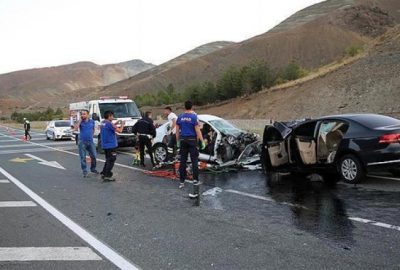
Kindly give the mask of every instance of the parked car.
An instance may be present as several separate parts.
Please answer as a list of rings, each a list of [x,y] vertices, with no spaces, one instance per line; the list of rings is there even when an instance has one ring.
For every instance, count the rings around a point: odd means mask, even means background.
[[[70,121],[66,120],[54,120],[49,122],[45,130],[45,132],[47,140],[51,139],[55,141],[55,140],[64,139],[72,139],[73,137]]]
[[[262,146],[262,158],[263,166],[270,180],[274,178],[277,173],[290,173],[303,175],[314,173],[319,174],[329,181],[336,181],[340,179],[349,183],[360,183],[369,172],[379,170],[389,170],[396,175],[399,171],[400,165],[400,120],[386,116],[374,114],[346,114],[344,115],[328,116],[316,119],[287,122],[278,122],[265,127]]]
[[[199,153],[199,160],[221,165],[229,162],[246,159],[248,157],[253,159],[260,160],[259,156],[260,152],[259,148],[253,150],[252,146],[256,147],[255,143],[258,142],[258,136],[242,130],[236,127],[229,122],[216,116],[201,114],[198,118],[200,126],[203,136],[206,141],[206,148]],[[158,163],[167,161],[169,157],[167,145],[170,127],[169,121],[157,128],[157,135],[153,142],[153,150],[155,159]]]

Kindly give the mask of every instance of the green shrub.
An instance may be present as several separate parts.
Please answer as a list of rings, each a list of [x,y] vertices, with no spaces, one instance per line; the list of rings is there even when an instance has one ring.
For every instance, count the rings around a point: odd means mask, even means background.
[[[349,47],[346,50],[346,54],[352,57],[356,56],[357,55],[362,52],[363,52],[363,47],[360,45],[353,45]]]

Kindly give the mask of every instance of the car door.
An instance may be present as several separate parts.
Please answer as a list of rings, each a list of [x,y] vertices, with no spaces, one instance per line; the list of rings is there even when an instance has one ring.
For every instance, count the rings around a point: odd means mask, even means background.
[[[293,132],[295,148],[298,152],[298,157],[303,165],[313,165],[317,163],[317,156],[316,137],[315,133],[318,121],[308,121],[295,128],[294,132]]]
[[[263,147],[262,154],[265,164],[267,168],[271,166],[271,167],[275,168],[280,166],[287,165],[289,161],[288,154],[286,147],[285,139],[283,137],[281,133],[276,127],[272,126],[266,126],[264,130],[263,139]]]
[[[317,144],[317,158],[319,163],[326,164],[331,164],[335,159],[336,154],[343,139],[348,129],[349,125],[348,123],[342,120],[328,119],[323,121],[318,125]]]

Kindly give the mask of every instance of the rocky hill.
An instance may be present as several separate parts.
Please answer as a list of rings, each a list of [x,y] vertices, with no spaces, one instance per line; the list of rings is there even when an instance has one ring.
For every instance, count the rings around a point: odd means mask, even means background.
[[[249,97],[243,98],[238,98],[211,108],[199,108],[199,112],[215,114],[230,118],[254,118],[283,120],[343,113],[366,112],[378,113],[400,117],[400,25],[373,41],[364,54],[345,65],[338,64],[339,67],[328,73],[324,73],[313,79],[301,81],[289,87],[278,87],[274,89],[265,90]],[[232,108],[240,108],[233,111]]]
[[[278,69],[286,65],[291,61],[295,61],[301,66],[308,69],[314,69],[332,62],[342,57],[346,49],[350,46],[367,44],[376,37],[380,35],[400,21],[400,1],[392,0],[329,0],[309,7],[295,14],[268,32],[245,41],[227,46],[212,53],[175,65],[164,68],[161,72],[147,72],[109,86],[104,89],[105,92],[125,94],[133,96],[147,92],[153,92],[164,89],[170,83],[174,84],[175,88],[182,89],[192,84],[208,80],[215,80],[224,70],[233,65],[244,65],[255,59],[264,59],[273,68]]]
[[[150,68],[154,67],[154,65],[138,60],[133,60],[116,64],[103,65],[99,65],[89,62],[81,62],[72,64],[53,67],[25,70],[4,74],[0,74],[0,102],[4,104],[9,104],[8,106],[2,107],[3,111],[8,111],[16,106],[20,107],[29,106],[34,106],[44,101],[50,101],[54,99],[61,99],[76,95],[76,91],[85,88],[108,85],[115,82],[126,79]]]

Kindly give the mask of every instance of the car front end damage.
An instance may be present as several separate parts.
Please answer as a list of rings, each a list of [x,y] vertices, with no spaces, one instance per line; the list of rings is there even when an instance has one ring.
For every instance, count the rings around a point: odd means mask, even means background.
[[[249,169],[261,169],[261,144],[259,136],[255,134],[243,132],[237,136],[223,134],[220,142],[217,148],[217,164],[213,167],[218,168],[234,167]]]

